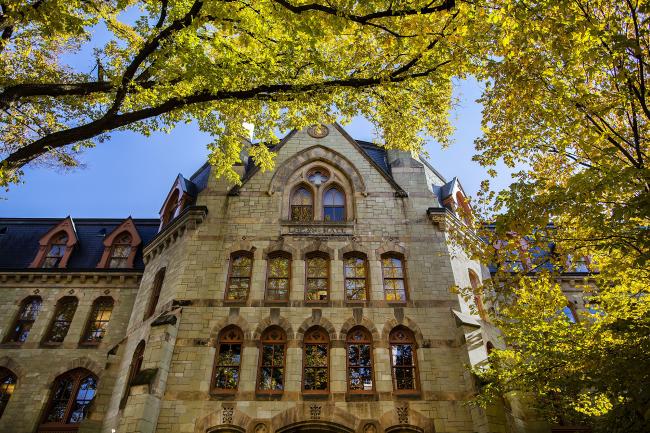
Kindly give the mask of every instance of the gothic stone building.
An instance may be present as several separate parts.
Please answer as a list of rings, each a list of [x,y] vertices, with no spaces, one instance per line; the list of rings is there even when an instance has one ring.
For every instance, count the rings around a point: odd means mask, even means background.
[[[519,407],[482,411],[466,405],[476,386],[466,367],[484,361],[494,332],[451,288],[477,286],[490,273],[448,245],[448,226],[459,223],[456,206],[467,206],[458,180],[447,181],[425,161],[351,138],[338,124],[291,132],[276,147],[276,170],[262,173],[249,161],[238,167],[243,183],[236,188],[212,176],[207,163],[188,179],[179,174],[163,204],[159,220],[62,219],[0,219],[0,432],[291,433],[296,432],[397,433],[545,431],[529,421]]]

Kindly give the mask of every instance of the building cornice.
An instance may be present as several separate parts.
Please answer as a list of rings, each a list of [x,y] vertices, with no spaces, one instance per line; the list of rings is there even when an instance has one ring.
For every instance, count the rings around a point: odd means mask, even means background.
[[[193,230],[204,221],[207,215],[208,211],[207,207],[203,206],[189,206],[182,211],[177,217],[160,231],[143,249],[143,258],[145,263],[166,249],[171,244],[188,230]]]
[[[99,271],[95,270],[91,271],[77,270],[51,270],[36,269],[32,270],[0,270],[0,284],[22,284],[41,286],[45,284],[50,285],[68,285],[72,284],[79,285],[104,285],[109,284],[119,286],[138,286],[143,272],[142,270],[121,270]]]

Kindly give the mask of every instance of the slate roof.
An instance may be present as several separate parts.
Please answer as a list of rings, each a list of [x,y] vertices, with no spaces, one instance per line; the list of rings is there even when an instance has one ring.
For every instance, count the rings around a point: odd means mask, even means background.
[[[391,171],[388,162],[386,149],[382,147],[378,146],[371,142],[360,140],[355,140],[360,146],[371,158],[383,171],[392,177]]]
[[[0,218],[0,270],[19,270],[28,268],[36,255],[41,237],[52,228],[61,222],[64,218]],[[122,223],[125,219],[101,219],[73,218],[78,240],[68,263],[67,270],[95,270],[104,250],[103,241],[106,235]],[[133,219],[142,241],[135,258],[134,268],[140,270],[144,269],[144,264],[142,258],[142,248],[157,234],[160,221],[156,219]]]

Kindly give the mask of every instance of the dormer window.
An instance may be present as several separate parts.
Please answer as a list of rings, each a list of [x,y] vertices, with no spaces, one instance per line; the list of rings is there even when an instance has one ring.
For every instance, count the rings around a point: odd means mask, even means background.
[[[168,201],[163,213],[161,223],[163,227],[170,223],[176,215],[179,207],[179,191],[175,190],[172,194]]]
[[[66,251],[66,247],[68,240],[66,233],[61,233],[54,238],[50,244],[45,257],[42,264],[41,268],[56,268],[60,266],[61,261],[64,256]]]
[[[111,249],[111,257],[109,261],[108,267],[114,269],[127,268],[128,259],[131,253],[131,248],[132,236],[128,233],[124,233],[117,238],[113,245]]]

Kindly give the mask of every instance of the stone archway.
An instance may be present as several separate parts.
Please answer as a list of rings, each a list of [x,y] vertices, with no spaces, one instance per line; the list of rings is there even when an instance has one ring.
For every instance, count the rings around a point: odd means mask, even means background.
[[[303,421],[291,424],[276,430],[276,433],[354,433],[353,429],[337,423],[325,421],[310,420],[312,421]]]

